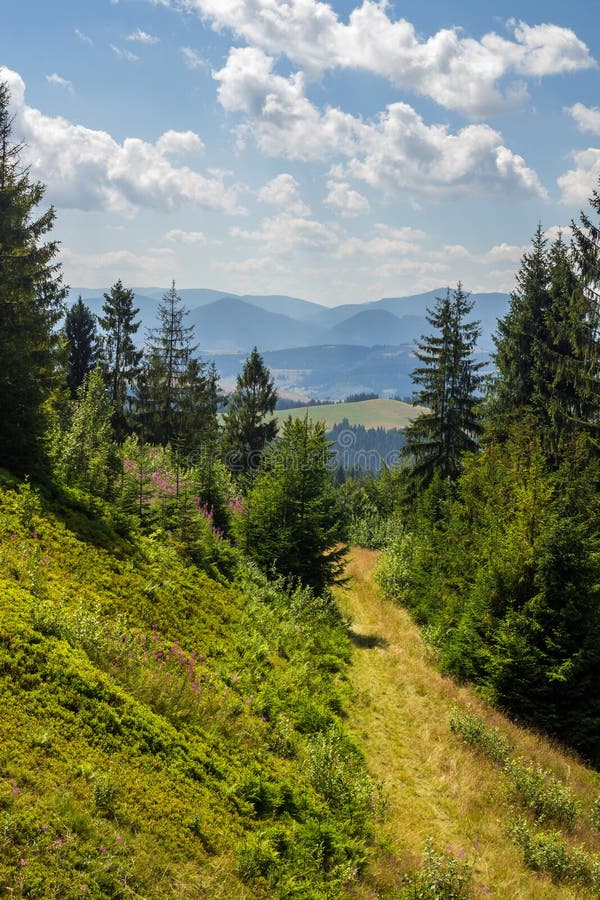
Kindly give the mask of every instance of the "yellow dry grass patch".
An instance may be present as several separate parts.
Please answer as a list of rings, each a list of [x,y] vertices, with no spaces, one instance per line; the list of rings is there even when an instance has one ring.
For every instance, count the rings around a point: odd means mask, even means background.
[[[387,851],[371,873],[376,884],[394,883],[397,869],[420,858],[428,835],[438,849],[450,849],[473,864],[476,895],[485,896],[488,886],[496,897],[508,898],[567,898],[584,896],[573,888],[556,885],[524,868],[520,852],[507,834],[508,821],[514,816],[503,776],[495,765],[466,746],[448,727],[453,706],[469,707],[489,724],[498,725],[515,743],[515,754],[554,770],[577,794],[592,796],[598,791],[597,776],[545,739],[517,727],[475,696],[474,692],[441,675],[408,612],[381,597],[374,579],[377,553],[355,547],[349,564],[350,588],[338,590],[338,601],[350,619],[354,645],[353,662],[350,674],[355,696],[348,725],[365,752],[371,776],[382,782],[389,804],[378,838]],[[585,839],[587,845],[598,848],[598,838],[583,826],[575,835],[575,842]]]

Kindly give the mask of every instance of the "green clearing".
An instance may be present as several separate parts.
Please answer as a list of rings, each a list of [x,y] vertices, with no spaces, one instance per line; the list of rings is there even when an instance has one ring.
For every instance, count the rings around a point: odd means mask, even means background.
[[[280,422],[290,417],[294,418],[304,418],[307,414],[311,420],[324,422],[327,427],[331,427],[347,419],[351,426],[361,425],[367,428],[404,429],[410,421],[415,418],[424,410],[420,407],[414,407],[406,402],[387,399],[375,399],[349,403],[340,403],[301,407],[289,410],[279,410],[274,413]]]

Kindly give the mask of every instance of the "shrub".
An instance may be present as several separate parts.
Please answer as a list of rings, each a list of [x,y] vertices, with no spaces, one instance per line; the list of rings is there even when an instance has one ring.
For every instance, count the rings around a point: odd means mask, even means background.
[[[434,849],[432,841],[429,837],[426,844],[425,856],[421,869],[411,874],[406,877],[406,885],[400,895],[401,900],[463,900],[471,895],[471,867],[468,863],[462,862],[449,853],[441,852]]]
[[[541,823],[550,820],[555,821],[558,825],[571,829],[580,810],[579,803],[568,788],[548,771],[539,766],[525,765],[522,760],[508,760],[505,765],[506,773],[512,782],[522,804],[533,813],[537,822]]]
[[[504,765],[507,761],[510,750],[510,744],[505,735],[496,727],[488,726],[470,711],[462,712],[457,707],[450,720],[450,729],[468,744],[480,750],[496,763]]]
[[[511,832],[516,844],[521,848],[525,865],[530,869],[548,874],[553,881],[577,884],[594,891],[596,894],[600,893],[600,861],[580,848],[569,848],[559,831],[545,832],[534,832],[522,821],[512,825]]]

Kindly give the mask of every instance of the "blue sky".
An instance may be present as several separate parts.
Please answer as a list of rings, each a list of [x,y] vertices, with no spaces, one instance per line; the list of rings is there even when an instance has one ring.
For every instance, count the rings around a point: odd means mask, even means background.
[[[105,287],[119,278],[131,286],[167,285],[174,277],[179,287],[208,287],[242,293],[287,293],[332,305],[414,293],[461,280],[469,290],[510,290],[524,248],[540,220],[551,236],[577,216],[600,176],[600,16],[590,16],[590,1],[496,0],[493,15],[481,2],[331,0],[4,0],[0,64],[12,90],[16,135],[25,140],[32,173],[47,184],[47,200],[55,204],[65,279],[74,286]]]

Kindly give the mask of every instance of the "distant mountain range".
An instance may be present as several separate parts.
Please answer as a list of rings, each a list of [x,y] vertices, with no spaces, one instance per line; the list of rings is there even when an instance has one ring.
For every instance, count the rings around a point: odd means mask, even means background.
[[[284,295],[241,295],[201,288],[177,291],[189,311],[188,324],[194,324],[197,342],[202,352],[209,354],[228,352],[247,352],[256,344],[262,352],[327,344],[353,344],[370,347],[385,345],[413,344],[429,327],[425,318],[427,309],[432,307],[436,297],[445,293],[445,288],[407,297],[385,298],[372,302],[331,307]],[[473,317],[482,322],[480,349],[492,350],[491,334],[495,331],[497,319],[505,315],[508,305],[508,295],[500,293],[481,293],[471,295],[475,302]],[[156,326],[156,308],[165,288],[133,288],[144,329]],[[80,295],[95,313],[100,313],[105,289],[72,288],[71,299]]]
[[[231,387],[248,352],[256,345],[274,374],[280,392],[291,396],[336,399],[361,391],[375,391],[384,396],[409,396],[412,391],[410,372],[415,368],[414,343],[431,329],[426,320],[427,309],[433,307],[436,297],[445,295],[445,288],[405,297],[383,298],[377,301],[331,307],[284,295],[242,295],[202,288],[177,290],[189,312],[186,323],[195,326],[195,339],[202,357],[215,359],[225,387]],[[482,331],[478,351],[482,359],[487,359],[493,347],[492,335],[496,329],[497,319],[507,314],[509,295],[501,293],[472,294],[474,305],[472,318],[481,321]],[[167,289],[158,287],[134,288],[136,305],[140,310],[142,325],[139,335],[142,342],[148,329],[157,326],[157,305]],[[106,288],[95,289],[71,288],[70,300],[81,296],[94,313],[100,314]]]

